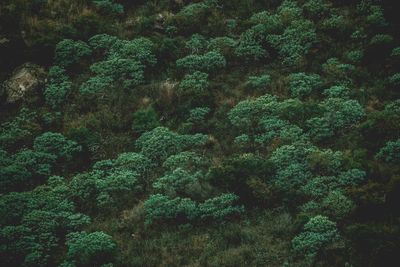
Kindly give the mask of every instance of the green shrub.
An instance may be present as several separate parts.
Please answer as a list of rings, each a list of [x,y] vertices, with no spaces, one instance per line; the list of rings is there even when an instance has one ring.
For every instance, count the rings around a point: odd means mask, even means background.
[[[329,7],[325,2],[324,0],[307,0],[303,6],[303,9],[306,15],[312,18],[316,19],[320,19],[325,17],[329,12]]]
[[[393,75],[388,78],[389,83],[395,86],[400,86],[400,73],[397,73]]]
[[[108,60],[98,62],[94,64],[90,67],[91,71],[95,73],[97,76],[106,81],[111,80],[116,83],[122,84],[124,88],[128,88],[130,89],[136,87],[144,82],[144,66],[138,61],[131,59],[113,58]],[[93,80],[94,78],[89,79]]]
[[[199,34],[195,34],[191,36],[191,37],[186,43],[185,45],[188,50],[193,54],[197,54],[204,51],[207,47],[208,46],[208,42],[205,37]]]
[[[176,66],[180,69],[190,72],[200,71],[210,73],[212,73],[219,69],[226,67],[226,61],[224,57],[220,53],[215,51],[212,51],[202,55],[190,55],[180,59],[176,60]]]
[[[395,49],[394,47],[391,53],[391,56],[394,57],[398,58],[399,56],[400,58],[400,47],[396,47]]]
[[[47,132],[35,138],[34,142],[33,147],[35,151],[40,152],[47,153],[53,155],[58,159],[62,159],[67,161],[71,161],[77,153],[81,152],[82,147],[75,142],[76,141],[69,140],[59,133]]]
[[[150,224],[161,221],[176,219],[193,219],[198,216],[198,212],[197,203],[187,198],[182,198],[178,197],[173,199],[171,199],[166,196],[160,194],[152,195],[144,202],[144,208],[146,212],[146,219],[145,223]]]
[[[108,60],[117,59],[124,59],[129,60],[141,62],[140,63],[145,66],[154,66],[157,62],[157,60],[153,50],[154,50],[154,43],[147,38],[141,37],[140,38],[136,38],[132,40],[118,40],[112,45],[110,50],[108,54]]]
[[[232,55],[233,54],[233,50],[236,46],[237,45],[237,41],[232,38],[225,36],[223,37],[217,37],[210,39],[209,43],[207,48],[210,50],[214,50],[219,52],[226,57],[228,57]]]
[[[350,89],[344,85],[335,85],[337,86],[333,86],[325,90],[324,90],[323,94],[329,98],[337,98],[348,99],[350,94]]]
[[[103,232],[94,232],[90,233],[84,232],[75,232],[67,235],[66,246],[67,244],[68,249],[66,257],[66,262],[74,266],[84,266],[93,265],[100,266],[113,260],[115,254],[118,247],[112,237]]]
[[[339,220],[344,218],[350,214],[354,209],[355,205],[352,200],[345,196],[342,192],[338,191],[332,191],[323,199],[321,208],[322,208],[323,213],[330,217],[330,218],[337,219]]]
[[[120,4],[114,3],[114,1],[112,0],[92,0],[93,3],[100,12],[107,15],[121,14],[124,13],[124,7]]]
[[[86,57],[91,55],[91,50],[89,46],[85,43],[82,41],[76,41],[69,39],[65,39],[57,44],[55,52],[55,63],[60,66],[64,67],[68,67],[78,62],[81,58]]]
[[[320,76],[316,74],[307,74],[302,72],[300,73],[296,73],[289,75],[289,84],[291,92],[292,97],[304,97],[310,95],[312,92],[317,90],[321,88],[323,82]]]
[[[172,198],[179,196],[184,197],[195,197],[197,193],[196,191],[200,191],[201,187],[199,183],[200,173],[190,173],[182,168],[178,168],[158,179],[153,183],[153,187],[157,192],[168,196]]]
[[[270,75],[266,74],[258,76],[249,76],[248,79],[247,84],[253,89],[263,89],[267,87],[271,82],[271,78]]]
[[[118,38],[114,36],[111,36],[107,34],[98,34],[96,35],[91,37],[88,41],[88,43],[93,50],[96,51],[109,51],[113,45],[117,42]]]
[[[234,52],[237,57],[243,58],[248,61],[257,61],[262,59],[268,57],[269,53],[265,50],[257,39],[255,31],[250,29],[241,34],[241,35],[238,42]]]
[[[5,149],[13,148],[26,144],[31,141],[34,136],[38,133],[41,128],[37,120],[37,116],[36,112],[32,112],[26,108],[22,108],[19,112],[17,116],[12,119],[1,124],[0,131],[0,146]]]
[[[400,139],[399,139],[395,141],[389,141],[386,143],[384,147],[382,147],[376,155],[376,158],[385,162],[390,163],[396,163],[400,162]]]
[[[168,171],[173,171],[179,168],[190,171],[200,170],[204,169],[209,165],[209,161],[204,157],[194,152],[191,152],[185,151],[169,157],[166,160],[163,164],[163,167]]]
[[[244,212],[244,206],[234,206],[234,204],[239,198],[234,194],[230,193],[228,194],[224,194],[207,200],[203,203],[199,204],[199,210],[200,218],[204,219],[208,219],[214,221],[222,221],[232,216],[239,215]]]
[[[153,129],[159,126],[159,121],[158,116],[156,112],[153,107],[148,107],[148,108],[137,110],[133,115],[132,130],[135,132],[140,133],[148,131]]]
[[[180,83],[178,89],[180,91],[178,91],[180,95],[202,95],[206,92],[209,85],[208,78],[208,74],[203,72],[196,71],[192,74],[189,74],[185,75],[183,79]]]
[[[205,121],[205,119],[206,115],[210,113],[210,108],[206,107],[200,107],[192,109],[191,108],[189,115],[188,122],[195,123],[201,123]]]
[[[136,141],[136,145],[138,149],[140,149],[143,154],[153,160],[157,163],[160,164],[166,159],[170,156],[178,153],[188,148],[197,146],[205,144],[208,138],[206,135],[199,134],[193,135],[180,135],[171,131],[167,128],[163,127],[157,127],[152,130],[145,133],[140,136]]]
[[[49,69],[48,79],[49,81],[44,92],[45,99],[47,104],[49,105],[54,109],[59,108],[64,105],[67,97],[71,90],[72,83],[66,73],[65,69],[58,66],[54,66]]]
[[[336,223],[330,221],[327,217],[318,215],[312,218],[306,223],[304,227],[304,231],[297,236],[292,240],[293,251],[299,256],[304,257],[312,262],[319,255],[323,249],[332,244],[340,240],[340,236],[337,230]]]
[[[304,56],[308,53],[311,48],[317,41],[317,37],[313,23],[306,20],[302,20],[292,24],[284,30],[283,34],[278,35],[276,34],[272,34],[266,37],[268,41],[276,50],[277,48],[279,54],[283,59],[283,63],[289,67],[298,66],[304,61]]]

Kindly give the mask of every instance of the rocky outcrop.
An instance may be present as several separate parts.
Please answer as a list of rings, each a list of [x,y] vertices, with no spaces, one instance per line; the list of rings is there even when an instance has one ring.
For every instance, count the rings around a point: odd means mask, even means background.
[[[39,88],[44,85],[46,78],[46,72],[42,67],[32,63],[25,63],[15,69],[12,75],[8,80],[4,82],[4,87],[7,98],[7,103],[14,103],[25,98],[30,96],[36,94]]]

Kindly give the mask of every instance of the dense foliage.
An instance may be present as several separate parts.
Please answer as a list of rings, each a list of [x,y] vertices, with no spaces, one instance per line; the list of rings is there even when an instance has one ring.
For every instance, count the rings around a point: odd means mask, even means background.
[[[162,0],[146,1],[104,0],[52,1],[1,0],[0,8],[0,266],[60,266],[65,267],[110,266],[311,266],[372,266],[392,267],[400,265],[400,236],[400,21],[395,0],[204,0],[188,1]],[[37,82],[33,71],[18,66],[30,61],[42,67],[47,76]],[[8,97],[17,91],[20,99],[10,103]]]

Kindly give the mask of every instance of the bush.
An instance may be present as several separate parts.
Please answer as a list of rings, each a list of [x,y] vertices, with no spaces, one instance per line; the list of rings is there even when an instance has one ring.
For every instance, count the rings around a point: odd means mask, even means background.
[[[133,115],[132,129],[134,132],[139,133],[145,132],[153,129],[159,126],[159,121],[158,116],[156,112],[153,107],[148,107],[148,108],[137,110]]]
[[[255,31],[250,29],[241,34],[240,38],[234,52],[237,57],[243,58],[247,61],[257,61],[262,59],[268,57],[268,52],[262,47],[260,43],[257,39]]]
[[[323,249],[332,244],[339,241],[340,237],[337,231],[336,223],[330,221],[327,217],[318,215],[312,218],[306,223],[304,227],[304,231],[297,236],[292,240],[292,244],[294,252],[298,255],[307,259],[312,262],[313,262]]]
[[[78,62],[81,58],[86,57],[91,55],[91,50],[89,46],[85,43],[82,41],[76,41],[69,39],[65,39],[57,44],[55,52],[55,63],[60,66],[64,67],[68,67]]]
[[[325,2],[324,0],[307,0],[303,6],[303,9],[306,15],[312,18],[316,19],[320,19],[325,17],[329,12],[329,7]]]
[[[187,49],[189,49],[192,54],[197,54],[204,51],[207,47],[208,46],[208,42],[205,38],[205,37],[199,34],[195,34],[191,36],[191,37],[186,43],[185,45]]]
[[[304,20],[293,23],[288,27],[285,30],[281,35],[272,34],[266,37],[267,39],[272,46],[278,50],[279,54],[283,59],[284,64],[290,67],[298,66],[302,64],[304,57],[309,51],[313,44],[317,42],[317,37],[314,25],[310,21]]]
[[[188,148],[201,145],[204,145],[208,138],[207,136],[201,134],[191,135],[180,135],[176,133],[172,132],[168,129],[164,127],[157,127],[152,130],[147,132],[143,134],[136,140],[136,144],[137,148],[141,150],[141,153],[146,156],[153,160],[157,163],[160,164],[166,159],[170,156],[178,153]]]
[[[338,86],[333,86],[327,89],[322,93],[329,98],[337,98],[348,99],[350,94],[350,89],[344,85],[336,85]]]
[[[307,74],[302,72],[300,73],[296,73],[289,75],[289,84],[291,92],[291,96],[294,97],[303,97],[307,96],[312,93],[312,92],[321,88],[323,82],[320,76],[316,74]]]
[[[252,89],[256,89],[257,90],[266,88],[270,83],[271,82],[271,78],[270,75],[266,74],[258,76],[249,76],[248,79],[247,83]]]
[[[222,221],[232,216],[239,215],[244,212],[244,206],[232,206],[238,200],[238,196],[234,194],[230,193],[231,194],[224,194],[220,196],[209,199],[199,205],[199,210],[200,218],[205,219],[216,221]]]
[[[67,235],[66,246],[67,244],[68,249],[66,258],[66,262],[74,266],[90,266],[88,265],[100,266],[113,260],[114,256],[116,252],[117,248],[115,241],[113,241],[112,237],[103,232],[94,232],[90,233],[84,232],[75,232]]]
[[[178,89],[180,91],[178,91],[180,95],[192,95],[190,96],[198,95],[202,95],[206,92],[209,85],[208,78],[208,74],[203,72],[196,71],[192,74],[187,74],[180,83]]]
[[[332,191],[323,199],[321,208],[322,208],[323,213],[330,217],[330,218],[340,220],[348,216],[354,210],[355,206],[353,202],[341,192],[339,191]]]
[[[90,67],[91,71],[95,73],[99,77],[103,77],[97,79],[102,79],[106,81],[111,80],[116,83],[122,84],[124,88],[128,88],[130,89],[136,87],[144,82],[144,67],[139,61],[131,59],[114,58],[107,60],[98,62],[94,64]],[[95,79],[94,77],[89,80]]]
[[[195,123],[201,123],[205,121],[205,119],[206,115],[210,113],[210,108],[206,107],[199,107],[191,110],[189,115],[188,122]]]
[[[118,38],[114,36],[111,36],[107,34],[98,34],[96,35],[91,37],[88,41],[89,44],[91,48],[95,51],[109,51],[113,45],[117,42]]]
[[[103,14],[109,15],[120,14],[124,13],[124,7],[120,4],[114,3],[113,0],[93,0],[94,5],[98,8],[99,11]]]
[[[45,99],[47,104],[50,105],[54,110],[60,107],[65,103],[68,93],[71,91],[72,83],[66,73],[65,69],[58,66],[52,66],[49,70],[48,78],[49,82],[44,92]]]
[[[393,75],[388,78],[389,84],[396,86],[400,86],[400,73],[397,73]]]
[[[40,152],[47,153],[53,155],[58,159],[62,159],[67,161],[71,161],[77,153],[81,152],[82,147],[75,142],[66,138],[60,133],[47,132],[35,138],[33,147],[35,151]]]
[[[176,66],[180,69],[190,72],[200,71],[210,73],[212,73],[219,69],[226,67],[226,61],[224,57],[220,53],[215,51],[212,51],[202,55],[190,55],[180,59],[176,60]]]
[[[400,139],[399,139],[395,141],[388,141],[383,148],[382,147],[376,155],[376,158],[385,162],[390,163],[395,163],[393,164],[400,162]]]

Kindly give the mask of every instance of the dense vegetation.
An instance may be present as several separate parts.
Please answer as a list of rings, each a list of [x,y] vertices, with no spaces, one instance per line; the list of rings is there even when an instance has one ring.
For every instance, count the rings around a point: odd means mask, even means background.
[[[162,0],[142,1],[112,0],[2,0],[0,4],[0,79],[2,83],[0,123],[0,266],[11,266],[219,266],[400,266],[400,23],[394,1],[364,0]],[[43,66],[48,78],[33,93],[11,102],[7,100],[7,87],[16,67],[28,61]]]

